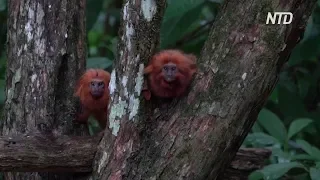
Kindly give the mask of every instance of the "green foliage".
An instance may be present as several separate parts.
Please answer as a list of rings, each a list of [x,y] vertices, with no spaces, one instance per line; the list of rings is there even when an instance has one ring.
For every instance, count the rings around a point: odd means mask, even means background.
[[[7,1],[5,0],[0,0],[0,11],[5,11],[7,7]]]
[[[287,137],[287,133],[285,127],[283,123],[275,114],[270,111],[266,109],[262,109],[259,115],[258,120],[259,124],[261,124],[270,135],[274,137],[279,141],[281,142],[285,142]]]
[[[168,6],[165,13],[161,28],[161,47],[164,48],[169,45],[173,44],[180,39],[184,35],[192,29],[198,27],[191,24],[190,23],[190,22],[194,22],[199,19],[201,10],[205,1],[203,0],[187,0],[181,1],[171,0],[173,1],[168,1]]]
[[[305,168],[302,164],[295,162],[284,162],[286,163],[273,164],[266,166],[261,170],[256,171],[249,176],[249,180],[257,180],[262,178],[265,179],[277,179],[281,177],[291,169],[296,168],[300,168],[305,169]]]
[[[312,121],[313,123],[313,120],[306,118],[300,118],[302,119],[297,119],[291,123],[291,124],[289,128],[288,135],[288,139],[292,138],[293,136],[299,132],[304,128],[308,126]]]

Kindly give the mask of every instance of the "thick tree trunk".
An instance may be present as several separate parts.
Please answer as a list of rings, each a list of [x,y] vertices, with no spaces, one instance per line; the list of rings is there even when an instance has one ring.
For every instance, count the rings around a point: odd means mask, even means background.
[[[279,71],[299,38],[313,7],[315,0],[302,1],[298,0],[283,1],[267,0],[225,0],[223,5],[198,61],[199,70],[188,96],[180,100],[158,106],[152,112],[144,111],[151,104],[140,103],[139,96],[142,85],[142,64],[153,50],[150,42],[156,39],[158,35],[158,27],[156,23],[160,18],[161,2],[157,1],[157,5],[151,1],[126,1],[123,11],[122,34],[120,42],[119,57],[115,65],[116,69],[112,72],[111,85],[111,97],[109,127],[112,132],[107,129],[104,137],[100,144],[94,163],[94,179],[126,179],[130,180],[141,179],[217,179],[225,168],[231,161],[251,127],[263,105],[277,82]],[[288,25],[265,25],[267,12],[290,11],[294,14],[293,24]],[[152,10],[159,14],[151,14]],[[150,22],[147,17],[153,17]],[[151,31],[155,36],[150,36]]]
[[[5,103],[4,120],[1,125],[2,135],[8,135],[30,133],[37,132],[56,135],[63,134],[76,134],[80,135],[87,131],[83,127],[73,128],[72,118],[74,118],[75,102],[73,96],[75,81],[84,70],[86,54],[85,37],[85,0],[48,0],[44,1],[40,0],[9,0],[8,35],[7,40],[8,61],[6,81],[6,94],[7,98]],[[71,179],[69,175],[61,176],[45,173],[5,173],[6,179],[26,179],[30,180],[35,179]]]
[[[134,151],[138,150],[140,144],[139,129],[143,128],[144,122],[139,120],[146,119],[146,115],[138,112],[141,103],[140,96],[144,80],[143,76],[144,62],[147,62],[155,51],[159,44],[160,28],[166,4],[166,0],[125,0],[122,10],[121,18],[120,40],[118,48],[118,56],[113,70],[111,74],[111,80],[109,85],[111,98],[111,106],[109,106],[109,128],[106,128],[104,141],[100,144],[99,149],[95,158],[94,165],[93,179],[116,179],[121,178],[118,176],[134,169],[129,163],[135,159],[128,159]]]

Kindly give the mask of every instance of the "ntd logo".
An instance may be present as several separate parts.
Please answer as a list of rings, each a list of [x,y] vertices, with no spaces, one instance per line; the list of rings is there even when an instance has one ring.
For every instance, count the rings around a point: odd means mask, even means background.
[[[276,24],[277,16],[278,18],[277,24],[290,24],[292,22],[293,18],[293,14],[290,12],[277,12],[271,13],[273,12],[268,12],[267,18],[266,21],[266,25],[267,23],[268,25],[271,20],[271,24]]]

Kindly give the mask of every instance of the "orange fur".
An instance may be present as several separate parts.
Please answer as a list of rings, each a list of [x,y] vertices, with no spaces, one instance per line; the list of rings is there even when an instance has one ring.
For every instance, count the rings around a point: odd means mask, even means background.
[[[79,97],[81,104],[82,108],[82,112],[78,113],[76,120],[81,123],[87,123],[88,119],[90,115],[93,115],[95,119],[99,122],[100,126],[100,127],[105,128],[108,116],[107,111],[109,99],[109,90],[108,88],[110,80],[110,74],[107,72],[101,69],[89,69],[82,75],[77,84],[76,89],[75,96]],[[104,89],[104,93],[102,97],[98,99],[94,99],[90,93],[90,84],[94,79],[103,80],[104,84],[105,84]]]
[[[177,50],[163,50],[153,56],[148,66],[144,70],[144,74],[148,74],[148,87],[151,92],[156,96],[164,98],[172,98],[182,96],[185,92],[187,88],[191,83],[193,74],[197,71],[196,62],[196,56],[190,54],[186,54],[181,51]],[[169,64],[167,63],[172,63],[176,65],[178,69],[178,72],[175,76],[176,80],[171,83],[166,82],[163,76],[162,69],[164,65]]]

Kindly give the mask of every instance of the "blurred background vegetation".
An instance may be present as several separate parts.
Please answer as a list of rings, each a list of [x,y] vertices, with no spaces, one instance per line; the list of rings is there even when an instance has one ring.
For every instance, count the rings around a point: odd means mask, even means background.
[[[250,180],[265,179],[279,179],[280,177],[288,179],[315,180],[320,179],[320,89],[320,0],[318,0],[317,4],[312,15],[309,20],[306,30],[302,39],[293,51],[288,62],[285,66],[277,85],[264,108],[260,113],[257,121],[244,142],[243,147],[267,148],[272,150],[272,156],[266,163],[266,167],[251,174]],[[201,49],[206,39],[211,26],[214,21],[221,0],[168,0],[168,4],[162,24],[161,33],[161,49],[176,48],[199,55]],[[120,23],[121,0],[87,0],[87,28],[88,52],[87,67],[102,67],[108,71],[112,70],[112,62],[115,56],[118,37],[118,30]],[[4,88],[6,62],[6,32],[7,4],[6,0],[0,0],[0,105],[2,107],[5,99]]]

